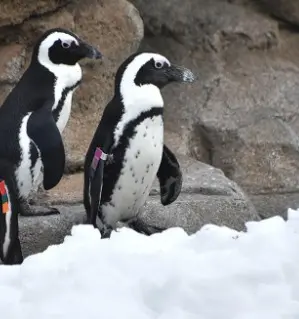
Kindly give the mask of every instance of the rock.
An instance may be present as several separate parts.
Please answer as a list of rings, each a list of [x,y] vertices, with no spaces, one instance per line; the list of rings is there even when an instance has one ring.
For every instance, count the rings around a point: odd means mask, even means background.
[[[178,156],[184,176],[183,182],[182,193],[174,203],[164,207],[160,202],[160,194],[159,185],[156,179],[152,188],[149,199],[145,206],[145,210],[140,214],[140,219],[153,226],[170,227],[178,226],[182,227],[189,233],[193,233],[200,229],[204,223],[212,223],[229,226],[239,230],[243,229],[246,221],[260,219],[254,207],[242,190],[236,183],[226,178],[222,171],[203,163],[191,159],[184,156]],[[40,204],[56,205],[77,204],[82,203],[83,193],[83,174],[75,174],[64,177],[61,183],[38,200]]]
[[[82,224],[84,220],[84,211],[82,206],[70,206],[66,207],[62,206],[56,206],[60,211],[61,215],[42,217],[19,217],[20,239],[23,253],[26,258],[29,255],[44,251],[49,245],[54,245],[62,243],[64,240],[65,236],[69,235],[73,225]]]
[[[182,193],[175,202],[167,206],[163,206],[160,202],[159,191],[158,185],[154,186],[151,193],[152,195],[147,202],[144,209],[139,216],[140,220],[151,226],[162,228],[177,227],[182,227],[187,233],[191,234],[199,230],[205,224],[210,223],[218,225],[224,225],[239,230],[244,230],[247,221],[260,219],[253,205],[238,185],[226,178],[222,171],[200,162],[185,159],[180,161],[182,167],[184,179]]]
[[[99,47],[104,56],[104,64],[89,70],[81,87],[76,93],[76,98],[74,102],[73,114],[65,131],[65,135],[66,146],[70,162],[79,159],[79,163],[86,152],[100,118],[103,110],[106,104],[113,94],[114,75],[120,63],[129,55],[137,49],[143,36],[143,25],[138,12],[132,5],[125,1],[113,0],[114,1],[104,2],[100,1],[101,4],[96,7],[91,4],[84,5],[78,9],[75,15],[75,19],[78,32],[94,43],[99,43]],[[99,26],[97,29],[93,26]]]
[[[174,39],[178,43],[188,46],[188,48],[203,50],[210,52],[220,52],[237,43],[252,48],[266,48],[277,45],[277,35],[278,31],[276,23],[256,12],[242,6],[220,0],[216,1],[195,0],[186,0],[182,6],[180,0],[167,0],[162,2],[158,0],[149,1],[141,0],[134,0],[132,1],[140,11],[145,23],[146,30],[150,37],[163,35],[163,36]]]
[[[244,222],[260,219],[251,202],[236,183],[227,179],[221,171],[203,163],[179,156],[180,161],[184,176],[184,180],[182,192],[178,199],[172,204],[165,207],[160,204],[160,200],[157,181],[152,189],[150,197],[140,215],[140,219],[151,226],[166,227],[173,227],[178,226],[183,228],[190,234],[199,230],[204,224],[211,223],[228,226],[240,230],[245,230]],[[39,205],[45,203],[55,205],[60,210],[61,214],[57,216],[37,217],[20,217],[20,238],[25,256],[45,250],[49,245],[62,243],[65,236],[69,234],[73,225],[82,224],[85,217],[84,207],[80,204],[82,200],[82,173],[64,177],[63,181],[54,189],[46,193],[46,197],[40,199]]]
[[[12,44],[0,47],[0,57],[1,55],[0,68],[1,71],[0,76],[0,83],[8,84],[12,84],[16,83],[19,79],[21,75],[21,71],[25,64],[25,50],[24,46],[17,44]]]
[[[37,1],[35,6],[30,0],[26,12],[20,10],[19,14],[7,2],[4,13],[11,10],[12,20],[2,20],[0,15],[0,25],[7,24],[2,35],[7,44],[0,48],[0,53],[5,57],[0,64],[0,91],[1,89],[1,81],[15,84],[18,79],[30,62],[32,47],[38,37],[46,30],[55,27],[63,27],[74,31],[82,38],[98,47],[105,57],[102,63],[95,61],[83,61],[83,83],[76,91],[73,100],[73,110],[70,120],[64,133],[64,140],[66,148],[68,166],[66,171],[75,171],[77,166],[81,167],[83,159],[99,120],[104,107],[113,94],[113,87],[114,75],[119,64],[129,55],[137,49],[143,36],[143,24],[138,12],[133,5],[125,0],[112,0],[106,3],[100,0],[80,1],[55,1],[51,0],[44,6],[42,1]],[[18,21],[24,22],[15,26],[11,26]],[[1,104],[5,97],[4,93],[2,97]],[[23,58],[27,61],[23,64]]]
[[[23,1],[19,0],[2,0],[1,2],[0,23],[0,27],[10,25],[14,25],[22,23],[25,20],[33,16],[37,16],[46,13],[53,12],[69,2],[69,0],[26,0],[26,5],[24,5]]]
[[[145,22],[146,35],[140,50],[151,50],[160,52],[168,57],[175,63],[190,67],[200,77],[196,84],[188,85],[172,85],[164,89],[165,105],[166,141],[172,148],[222,170],[228,178],[238,183],[249,196],[284,194],[282,203],[267,201],[267,207],[260,201],[256,201],[256,208],[262,216],[266,212],[280,214],[295,192],[299,195],[299,160],[298,137],[299,133],[298,92],[299,51],[298,34],[278,27],[278,22],[261,11],[259,6],[252,5],[256,1],[204,1],[186,0],[183,5],[179,5],[178,0],[158,1],[133,0]]]
[[[258,210],[259,215],[262,219],[269,218],[276,215],[280,215],[286,220],[288,216],[287,214],[289,208],[296,210],[299,208],[299,198],[298,193],[277,193],[273,194],[269,193],[267,194],[261,194],[253,195],[255,194],[249,196],[252,202]]]
[[[299,24],[299,5],[298,1],[290,0],[261,0],[261,2],[268,11],[275,16],[290,23],[298,26]]]

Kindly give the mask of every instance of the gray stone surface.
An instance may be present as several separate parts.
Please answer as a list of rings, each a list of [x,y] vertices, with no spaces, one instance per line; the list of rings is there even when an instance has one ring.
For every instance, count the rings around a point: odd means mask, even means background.
[[[151,226],[156,226],[164,228],[173,227],[183,227],[188,234],[196,232],[206,223],[213,223],[219,225],[225,225],[243,231],[245,222],[251,220],[259,220],[259,217],[252,204],[238,185],[225,177],[222,171],[200,162],[180,156],[179,157],[184,176],[182,193],[174,203],[165,207],[160,203],[160,199],[157,182],[153,187],[151,195],[146,204],[143,211],[140,215],[140,219]],[[73,225],[83,223],[85,215],[83,205],[79,204],[75,205],[70,203],[80,202],[82,198],[81,182],[82,176],[76,176],[74,185],[72,178],[69,178],[62,182],[63,189],[53,191],[53,197],[45,197],[38,200],[39,204],[55,204],[61,210],[61,215],[44,217],[20,217],[20,236],[25,256],[42,251],[52,244],[57,244],[61,243],[70,230]],[[58,202],[63,203],[63,205],[57,205]],[[68,195],[72,192],[72,198]]]
[[[289,23],[299,26],[299,2],[296,0],[261,0],[260,2],[269,13]]]
[[[268,194],[250,195],[250,199],[256,208],[260,217],[263,218],[268,218],[275,215],[279,215],[286,219],[287,219],[287,213],[289,208],[295,209],[295,210],[299,208],[299,195],[298,191],[293,193],[284,193]]]
[[[60,210],[61,214],[60,215],[43,217],[19,217],[20,235],[21,244],[25,256],[36,253],[41,252],[46,249],[49,245],[62,243],[66,235],[70,234],[70,231],[73,225],[80,224],[84,221],[84,209],[82,205],[72,205],[68,206],[55,206]]]
[[[237,182],[249,195],[269,194],[293,194],[299,191],[299,114],[298,109],[299,91],[298,70],[299,34],[287,24],[278,22],[268,11],[276,11],[287,20],[296,20],[298,1],[263,0],[263,7],[261,1],[249,0],[217,0],[213,1],[199,0],[186,0],[183,5],[177,0],[132,0],[139,10],[145,24],[145,36],[141,49],[158,51],[167,56],[176,63],[188,66],[198,75],[199,81],[191,86],[170,86],[163,91],[165,102],[166,141],[172,147],[222,170],[228,178]],[[256,203],[272,214],[289,205],[288,196],[279,196],[280,200],[267,201],[267,208],[261,200]]]
[[[220,225],[225,225],[240,230],[244,230],[244,223],[249,220],[259,220],[259,217],[253,205],[239,186],[234,182],[226,178],[222,171],[197,161],[184,159],[180,161],[184,174],[184,178],[182,192],[176,201],[170,205],[164,207],[160,202],[158,185],[154,186],[151,193],[152,195],[146,203],[144,211],[140,213],[140,219],[150,225],[164,228],[175,227],[183,227],[189,234],[195,232],[201,228],[204,224],[209,223]]]

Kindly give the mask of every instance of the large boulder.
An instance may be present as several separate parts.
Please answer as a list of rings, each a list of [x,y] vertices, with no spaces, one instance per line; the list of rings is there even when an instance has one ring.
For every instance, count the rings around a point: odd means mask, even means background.
[[[204,225],[208,223],[227,226],[237,230],[245,230],[245,222],[260,219],[252,203],[240,187],[234,182],[225,177],[222,171],[206,164],[184,157],[180,157],[180,161],[183,174],[183,185],[181,194],[175,202],[167,206],[163,206],[160,202],[160,194],[159,185],[156,181],[151,192],[151,195],[139,217],[141,221],[148,225],[161,228],[182,227],[187,233],[191,234],[196,232]]]
[[[165,102],[165,118],[167,133],[167,142],[181,153],[188,154],[215,167],[222,169],[226,176],[235,181],[252,196],[263,194],[267,195],[286,194],[293,196],[294,192],[299,192],[299,114],[298,110],[299,92],[298,70],[299,35],[284,28],[280,29],[277,22],[252,1],[198,0],[186,0],[183,5],[177,0],[158,1],[132,0],[144,18],[146,36],[140,49],[158,51],[164,54],[177,64],[183,64],[191,68],[198,74],[199,80],[194,86],[169,86],[164,90]],[[263,201],[256,200],[258,210],[263,214],[283,213],[280,209],[287,206],[288,197],[284,196],[284,204],[276,205],[277,201],[269,202],[269,206],[261,205]],[[293,205],[299,205],[299,199]]]
[[[299,2],[295,0],[261,0],[261,3],[266,10],[275,16],[287,22],[298,26],[299,24]]]
[[[55,11],[67,4],[70,0],[26,0],[26,5],[24,5],[24,2],[19,0],[1,0],[0,22],[0,26],[19,25],[27,19],[33,16],[42,15],[51,12]]]
[[[143,36],[143,24],[138,12],[133,5],[125,0],[117,0],[103,1],[99,0],[79,1],[72,1],[53,0],[49,1],[26,1],[26,8],[22,5],[16,5],[21,1],[5,1],[1,4],[0,23],[3,27],[0,37],[0,53],[1,57],[0,68],[0,104],[4,100],[8,93],[19,79],[30,60],[33,45],[36,40],[45,30],[55,27],[63,27],[74,31],[82,38],[98,47],[104,56],[103,62],[83,61],[83,82],[74,95],[73,102],[73,112],[64,134],[68,163],[68,167],[78,166],[82,161],[102,112],[105,105],[111,97],[112,92],[113,78],[117,68],[123,60],[137,49]]]
[[[225,177],[222,171],[211,166],[192,159],[185,156],[178,156],[183,174],[183,181],[182,192],[175,202],[167,206],[163,206],[160,201],[160,191],[157,179],[152,188],[150,195],[146,204],[139,216],[140,220],[151,226],[155,226],[164,228],[175,227],[181,227],[189,233],[193,233],[197,231],[206,223],[214,223],[218,225],[225,225],[238,230],[243,230],[245,222],[251,220],[259,220],[259,216],[250,200],[239,186],[234,182]],[[83,191],[82,187],[83,181],[83,174],[79,173],[65,176],[59,185],[40,198],[39,202],[50,205],[75,205],[82,204]],[[71,208],[68,214],[72,214]]]
[[[159,186],[156,180],[150,196],[139,218],[150,227],[155,226],[168,228],[178,226],[183,228],[187,233],[192,234],[199,230],[204,224],[211,223],[228,226],[240,230],[245,230],[245,222],[260,219],[254,207],[242,190],[236,183],[226,178],[221,170],[185,157],[179,157],[183,172],[184,180],[181,194],[175,202],[165,208],[160,202]],[[25,256],[43,251],[50,245],[62,243],[64,239],[70,232],[73,225],[82,224],[86,218],[82,201],[82,185],[83,177],[81,173],[65,176],[59,185],[40,198],[40,204],[52,204],[60,210],[60,215],[41,217],[19,217],[21,243]]]

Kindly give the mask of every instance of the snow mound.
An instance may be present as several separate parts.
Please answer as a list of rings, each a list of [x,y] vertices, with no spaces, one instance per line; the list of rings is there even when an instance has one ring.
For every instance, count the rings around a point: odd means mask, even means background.
[[[99,232],[86,224],[73,227],[71,236],[67,236],[63,244],[49,247],[45,252],[27,258],[21,266],[0,266],[0,317],[4,319],[117,319],[273,319],[299,319],[299,211],[289,210],[288,222],[277,216],[258,222],[248,222],[246,233],[212,225],[206,225],[194,235],[188,236],[182,229],[176,228],[170,229],[162,233],[147,237],[125,228],[113,233],[111,239],[101,240]]]

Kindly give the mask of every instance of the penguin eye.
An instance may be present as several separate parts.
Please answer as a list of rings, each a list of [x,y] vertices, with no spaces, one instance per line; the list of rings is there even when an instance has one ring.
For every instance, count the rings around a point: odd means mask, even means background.
[[[156,61],[155,64],[155,68],[157,69],[161,69],[163,67],[163,63],[159,61]]]
[[[61,44],[64,49],[67,49],[72,45],[68,42],[62,42],[62,44]]]

